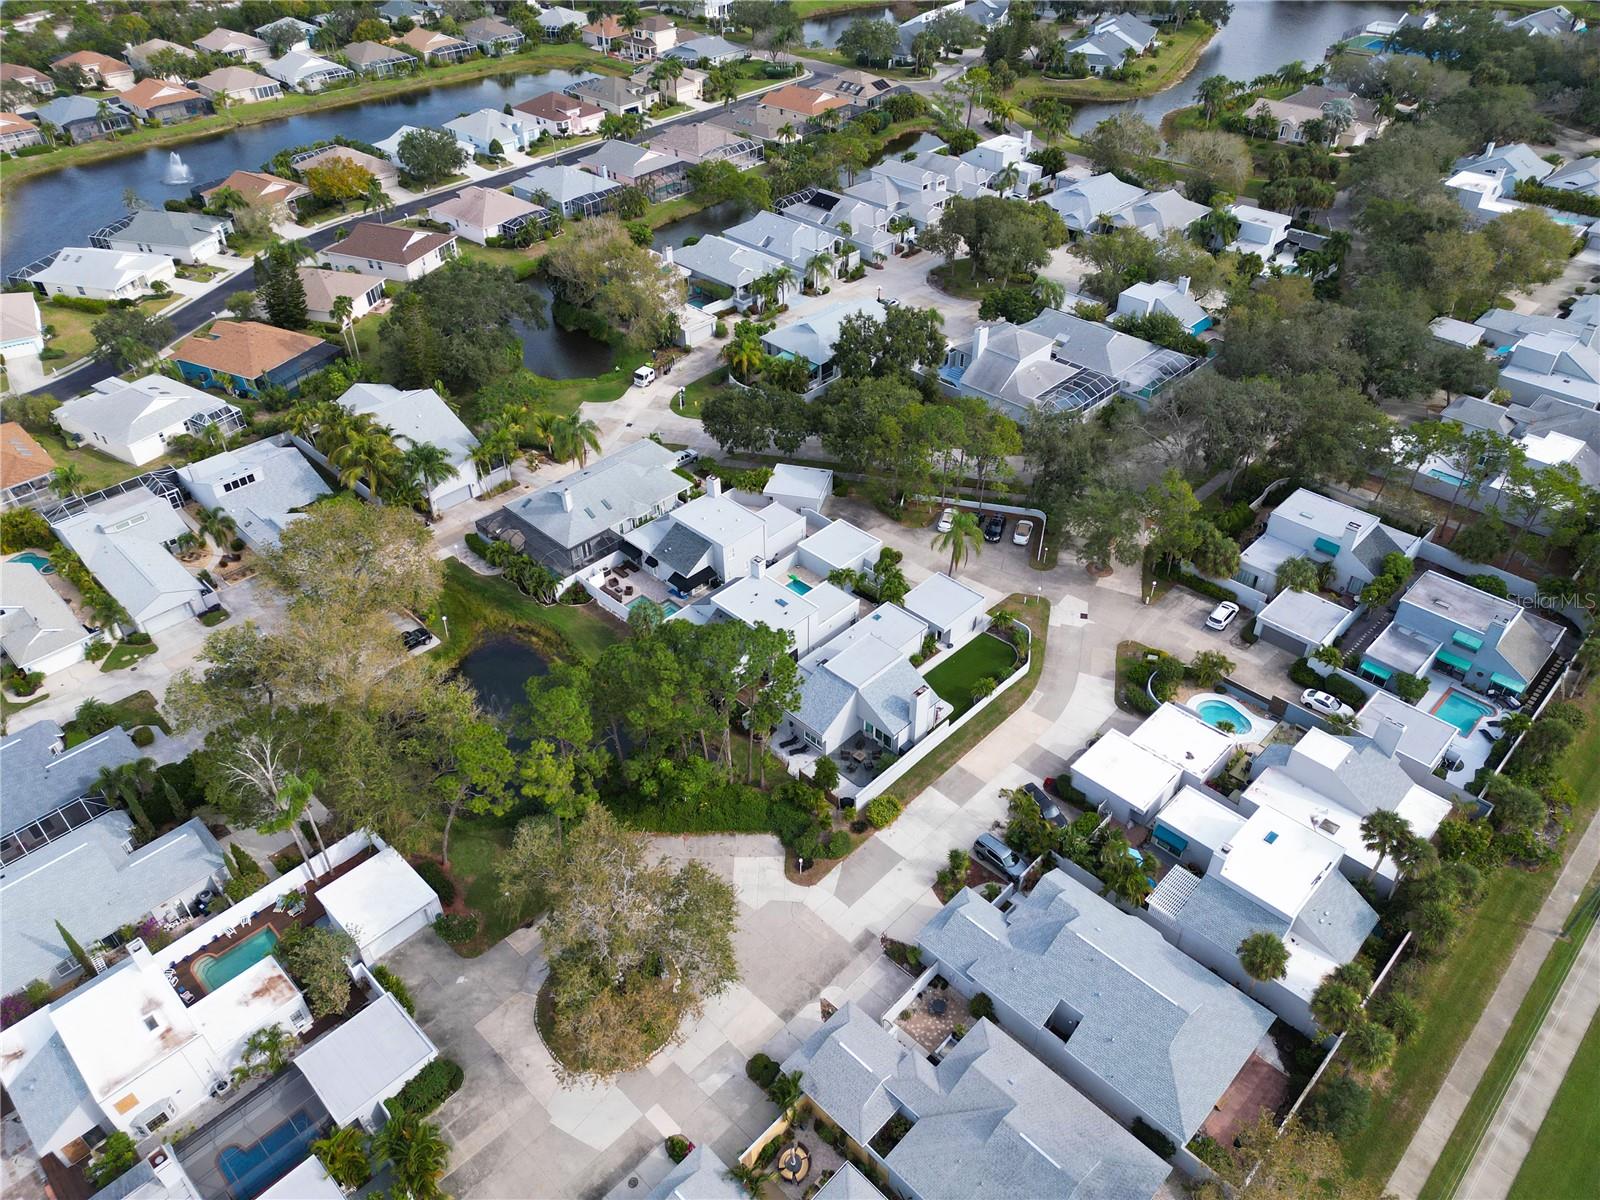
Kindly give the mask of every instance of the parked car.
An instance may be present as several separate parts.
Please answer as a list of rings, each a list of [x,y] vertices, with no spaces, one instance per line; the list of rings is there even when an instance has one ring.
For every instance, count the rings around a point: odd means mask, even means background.
[[[1026,546],[1030,543],[1034,529],[1034,522],[1029,519],[1023,519],[1018,521],[1014,531],[1012,541],[1015,546]]]
[[[1355,715],[1353,709],[1328,692],[1308,688],[1301,694],[1301,706],[1323,715],[1347,717]]]
[[[943,533],[948,532],[952,528],[955,515],[955,510],[952,508],[945,508],[941,514],[936,525],[936,532]]]
[[[1003,514],[992,513],[982,519],[983,536],[987,543],[997,543],[1002,540],[1006,528],[1007,520]]]
[[[901,302],[898,298],[892,297],[880,297],[880,303],[887,309],[891,309],[899,306]]]
[[[1224,630],[1235,620],[1241,610],[1239,604],[1231,601],[1223,601],[1216,606],[1207,618],[1205,623],[1208,628],[1219,631]]]
[[[1011,880],[1020,880],[1026,872],[1027,866],[1021,855],[992,833],[983,833],[975,840],[973,855],[986,866]]]
[[[1068,823],[1067,817],[1061,811],[1053,798],[1038,784],[1030,782],[1023,785],[1023,790],[1032,798],[1039,808],[1041,814],[1048,823],[1058,827],[1065,827]]]
[[[409,651],[416,649],[429,643],[432,639],[432,635],[427,629],[418,627],[404,631],[402,638],[404,648]]]

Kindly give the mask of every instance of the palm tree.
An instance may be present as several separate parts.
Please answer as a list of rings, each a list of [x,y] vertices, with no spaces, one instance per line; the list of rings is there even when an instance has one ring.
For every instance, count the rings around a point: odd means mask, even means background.
[[[382,483],[395,477],[400,469],[402,457],[390,430],[380,424],[369,414],[360,414],[343,433],[342,441],[328,456],[330,463],[338,470],[340,482],[349,488],[363,481],[371,497],[377,501]]]
[[[371,1167],[366,1148],[366,1136],[358,1125],[350,1125],[334,1130],[328,1137],[312,1142],[310,1149],[321,1162],[330,1177],[343,1189],[352,1190],[362,1186],[371,1178]]]
[[[749,327],[736,335],[725,348],[723,354],[734,374],[740,381],[747,381],[761,370],[767,357],[757,334]]]
[[[328,422],[338,414],[348,412],[333,402],[302,395],[291,406],[285,415],[286,428],[294,435],[306,440],[312,440],[313,432],[328,428]]]
[[[77,464],[69,463],[55,468],[51,473],[50,489],[56,496],[64,498],[81,494],[85,481],[82,469]]]
[[[574,458],[578,459],[581,467],[586,465],[588,451],[599,449],[599,430],[595,422],[574,413],[559,418],[552,423],[550,429],[550,441],[552,456],[561,461],[569,461]]]
[[[222,186],[212,192],[205,207],[214,212],[230,212],[238,208],[248,207],[248,202],[242,194],[232,187]]]
[[[1209,213],[1193,222],[1188,231],[1191,237],[1212,249],[1218,249],[1233,241],[1238,236],[1241,226],[1239,218],[1227,209],[1215,208]]]
[[[142,757],[134,761],[101,767],[89,790],[99,794],[107,803],[122,802],[147,838],[154,836],[155,829],[141,803],[155,782],[155,762],[152,758]]]
[[[1376,809],[1361,820],[1361,830],[1364,848],[1379,855],[1369,871],[1368,881],[1373,880],[1386,857],[1390,855],[1401,845],[1411,839],[1413,835],[1409,821],[1394,810]]]
[[[935,536],[933,544],[936,549],[950,552],[950,574],[954,577],[962,563],[971,555],[981,553],[982,531],[977,519],[972,513],[960,512],[954,516],[950,529]]]
[[[353,333],[352,323],[353,309],[353,298],[347,295],[341,295],[335,299],[330,308],[330,317],[339,327],[348,353],[359,361],[359,345]]]
[[[414,1113],[400,1113],[391,1116],[388,1122],[373,1139],[373,1149],[379,1157],[390,1162],[397,1186],[410,1200],[447,1200],[439,1185],[448,1167],[449,1149],[437,1126],[424,1121]]]
[[[665,94],[661,86],[665,81],[674,84],[683,74],[686,65],[680,60],[671,56],[657,61],[649,76],[649,81]],[[675,85],[672,90],[672,99],[677,100],[677,91]]]
[[[991,115],[991,121],[998,124],[1002,132],[1007,131],[1010,121],[1016,116],[1017,106],[1011,99],[997,93],[990,93],[985,100],[985,106]]]
[[[404,451],[401,462],[406,479],[416,484],[424,495],[431,494],[434,488],[455,476],[455,468],[446,449],[429,442],[422,442],[411,445]]]
[[[1313,1019],[1324,1033],[1342,1033],[1360,1018],[1362,1006],[1362,994],[1354,987],[1331,976],[1318,986],[1311,997],[1309,1009]]]
[[[1351,1063],[1360,1070],[1374,1073],[1389,1063],[1395,1053],[1396,1041],[1393,1033],[1383,1025],[1370,1020],[1363,1020],[1353,1025],[1345,1035],[1344,1046]]]
[[[1261,930],[1248,935],[1240,942],[1236,952],[1242,967],[1252,980],[1252,994],[1255,982],[1273,981],[1284,978],[1287,972],[1288,951],[1280,936],[1265,930]]]
[[[1201,103],[1203,109],[1205,122],[1209,125],[1213,122],[1224,104],[1234,94],[1235,84],[1225,76],[1213,75],[1201,81],[1196,90],[1196,97]]]
[[[202,533],[210,538],[219,551],[223,549],[226,543],[231,541],[236,534],[237,526],[236,520],[220,507],[202,508],[197,515],[197,522]]]
[[[393,206],[393,202],[377,179],[373,178],[370,182],[362,198],[363,202],[362,209],[363,213],[375,209],[379,215]]]
[[[1060,140],[1070,127],[1070,110],[1054,100],[1045,100],[1039,102],[1033,109],[1037,127],[1046,140],[1054,142]]]
[[[774,1177],[774,1171],[736,1162],[733,1166],[728,1168],[725,1173],[727,1178],[741,1185],[751,1197],[759,1197],[766,1183]]]
[[[806,264],[806,272],[811,281],[813,288],[820,290],[825,273],[829,272],[836,261],[832,253],[824,251],[813,256]]]
[[[990,178],[990,186],[999,194],[1006,195],[1016,186],[1020,178],[1020,166],[1016,163],[1010,163]]]

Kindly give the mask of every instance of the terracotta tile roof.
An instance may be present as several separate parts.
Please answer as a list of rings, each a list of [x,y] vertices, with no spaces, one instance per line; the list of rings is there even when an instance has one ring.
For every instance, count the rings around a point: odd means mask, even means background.
[[[10,487],[49,473],[56,466],[50,456],[21,425],[15,422],[0,423],[0,486]]]
[[[15,113],[5,112],[0,112],[0,134],[6,135],[25,132],[38,129],[34,125]]]
[[[132,68],[126,63],[95,51],[82,50],[53,61],[51,65],[55,68],[73,66],[95,70],[101,73],[131,72]]]
[[[844,106],[850,102],[846,99],[799,85],[791,84],[765,94],[760,101],[761,105],[777,108],[813,117],[823,111]]]
[[[267,173],[236,170],[220,183],[202,193],[202,197],[208,201],[213,193],[225,187],[235,190],[251,204],[262,203],[269,205],[284,204],[309,194],[309,190],[305,185]]]
[[[324,343],[322,339],[256,322],[235,322],[217,321],[208,332],[191,335],[178,345],[173,352],[173,359],[226,372],[250,381]]]
[[[373,222],[364,222],[357,225],[351,234],[343,240],[328,247],[326,253],[343,255],[386,262],[406,264],[420,260],[432,251],[455,240],[454,235],[421,231],[397,225],[389,225]]]
[[[132,107],[147,109],[171,104],[203,100],[202,95],[185,87],[156,79],[147,78],[129,89],[118,94],[118,100]]]
[[[48,76],[33,68],[19,64],[0,64],[0,82],[19,82],[27,84],[37,82],[51,83]]]
[[[600,21],[587,25],[584,31],[599,37],[614,38],[620,38],[626,36],[627,30],[620,20],[613,16],[606,15]]]

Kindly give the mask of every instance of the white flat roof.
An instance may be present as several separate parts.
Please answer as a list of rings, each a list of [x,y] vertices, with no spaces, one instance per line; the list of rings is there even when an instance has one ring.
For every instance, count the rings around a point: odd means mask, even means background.
[[[983,594],[943,572],[939,572],[918,584],[907,593],[903,604],[907,610],[937,629],[948,629],[976,606],[982,607],[986,602]]]
[[[1377,854],[1365,847],[1361,827],[1362,815],[1334,802],[1327,796],[1302,783],[1280,768],[1270,768],[1255,779],[1244,793],[1247,799],[1279,814],[1293,828],[1325,838],[1347,857],[1370,868],[1377,862]],[[1394,809],[1411,823],[1413,835],[1430,838],[1451,808],[1451,803],[1414,784]],[[1380,873],[1392,876],[1396,871],[1391,861],[1386,859]]]
[[[690,529],[717,545],[724,546],[758,530],[760,523],[755,514],[743,506],[725,497],[702,496],[678,508],[671,513],[671,520]]]
[[[1286,588],[1264,606],[1258,615],[1259,620],[1307,641],[1326,644],[1352,610],[1315,593],[1298,591]]]
[[[1342,856],[1339,845],[1275,808],[1264,805],[1246,821],[1230,841],[1231,848],[1221,868],[1222,877],[1240,890],[1292,920],[1329,872],[1337,870]]]
[[[357,929],[357,942],[375,938],[436,901],[435,892],[391,846],[385,848],[346,874],[318,889],[317,896],[328,913],[346,930]]]
[[[314,1155],[309,1155],[306,1159],[285,1176],[259,1195],[258,1200],[345,1200],[344,1194],[328,1174],[319,1159]]]
[[[304,1048],[294,1061],[340,1126],[370,1114],[377,1102],[401,1080],[407,1079],[435,1056],[437,1049],[391,994],[385,992],[353,1017]]]
[[[831,494],[833,475],[832,470],[787,464],[778,464],[773,467],[770,479],[764,490],[766,494],[799,495],[815,497],[818,501],[824,500]]]
[[[1160,755],[1175,765],[1203,777],[1208,776],[1234,749],[1234,737],[1210,725],[1189,710],[1170,702],[1164,703],[1136,729],[1129,740]]]
[[[1431,770],[1454,741],[1459,730],[1449,722],[1409,704],[1393,693],[1379,689],[1357,713],[1359,731],[1370,737],[1375,737],[1381,721],[1386,718],[1399,724],[1403,730],[1396,748],[1397,753],[1423,763]]]
[[[1214,851],[1231,841],[1247,821],[1242,814],[1218,802],[1194,787],[1185,785],[1160,811],[1156,819],[1163,825],[1193,843]]]
[[[1096,784],[1140,809],[1147,811],[1175,786],[1181,773],[1178,767],[1155,751],[1137,743],[1119,731],[1110,729],[1071,764],[1071,772]]]
[[[882,548],[882,541],[844,520],[836,519],[801,542],[801,548],[830,564],[841,565],[874,553]]]

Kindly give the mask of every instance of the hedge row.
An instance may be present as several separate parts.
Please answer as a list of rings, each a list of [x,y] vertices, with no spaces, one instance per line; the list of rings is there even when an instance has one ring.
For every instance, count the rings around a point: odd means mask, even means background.
[[[387,1101],[388,1110],[395,1115],[410,1113],[420,1117],[430,1114],[461,1087],[464,1080],[464,1071],[460,1065],[448,1058],[437,1058],[426,1066]]]

